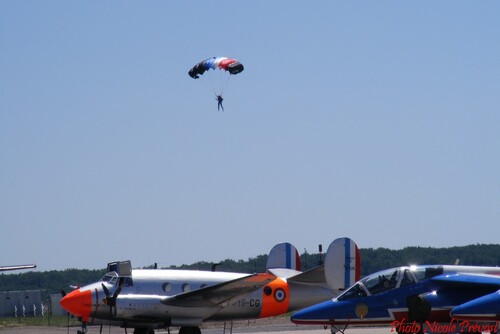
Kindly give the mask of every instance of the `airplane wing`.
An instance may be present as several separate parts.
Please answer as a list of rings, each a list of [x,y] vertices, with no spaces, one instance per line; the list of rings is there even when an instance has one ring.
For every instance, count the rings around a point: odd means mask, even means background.
[[[431,280],[435,283],[441,286],[445,287],[462,288],[460,287],[467,288],[477,287],[491,288],[500,287],[500,276],[495,275],[483,274],[478,274],[456,273],[458,274],[443,275],[439,275],[432,278]]]
[[[9,271],[14,270],[29,269],[36,268],[36,265],[32,264],[28,265],[24,265],[6,266],[0,266],[0,271]]]
[[[229,300],[239,295],[245,294],[257,289],[276,279],[276,276],[268,274],[253,274],[218,284],[183,293],[162,299],[161,302],[166,305],[190,307],[213,306],[220,305]]]
[[[451,316],[455,317],[458,319],[483,320],[490,321],[497,321],[497,327],[498,325],[498,320],[500,320],[500,290],[497,291],[478,298],[472,300],[462,304],[455,307],[450,311]],[[489,332],[495,332],[494,330]]]
[[[482,274],[455,274],[453,275],[440,275],[431,279],[441,286],[455,290],[467,291],[468,290],[481,289],[484,291],[498,290],[473,299],[457,305],[449,313],[455,318],[463,320],[499,321],[500,317],[500,289],[500,276],[496,275]]]

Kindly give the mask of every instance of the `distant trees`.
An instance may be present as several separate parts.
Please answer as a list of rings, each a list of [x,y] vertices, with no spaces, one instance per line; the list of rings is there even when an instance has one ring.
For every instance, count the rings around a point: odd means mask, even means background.
[[[0,274],[0,291],[12,291],[35,290],[45,290],[49,293],[58,293],[62,290],[67,292],[71,290],[70,285],[82,286],[88,284],[97,280],[104,275],[105,270],[92,270],[69,269],[62,271],[55,271],[39,272],[35,271],[18,274]]]
[[[362,275],[366,275],[383,269],[405,265],[420,264],[454,264],[480,266],[500,266],[500,245],[494,244],[477,244],[473,245],[445,248],[419,247],[407,247],[400,250],[392,250],[384,248],[376,248],[360,249]]]
[[[421,247],[407,247],[400,250],[393,250],[385,248],[372,248],[360,249],[361,265],[362,276],[384,269],[405,265],[418,264],[455,264],[458,259],[460,265],[469,265],[500,266],[500,245],[494,244],[477,244],[466,246],[443,248]],[[82,286],[97,280],[105,274],[105,270],[92,270],[69,269],[62,271],[55,271],[39,272],[35,271],[18,274],[0,274],[0,291],[33,290],[45,290],[49,293],[58,293],[62,290],[69,291],[72,284]],[[189,265],[173,266],[167,268],[176,269],[211,270],[214,264],[217,271],[240,272],[247,273],[264,272],[267,259],[267,255],[259,255],[246,261],[226,259],[217,263],[201,261]],[[322,259],[320,254],[310,254],[306,252],[301,255],[302,271],[308,270],[318,265]],[[149,265],[148,270],[154,267]]]

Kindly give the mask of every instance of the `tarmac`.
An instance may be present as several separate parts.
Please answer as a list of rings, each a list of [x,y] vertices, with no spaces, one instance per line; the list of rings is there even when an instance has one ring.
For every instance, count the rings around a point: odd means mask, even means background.
[[[53,327],[20,327],[16,328],[1,328],[0,333],[4,334],[76,334],[79,328],[71,328]],[[252,331],[246,332],[233,329],[233,333],[272,334],[330,334],[330,329],[316,328],[305,329],[304,327],[300,327],[300,329],[274,329],[262,331]],[[391,332],[391,328],[349,328],[345,330],[345,334],[384,334],[395,333],[395,331]],[[125,330],[122,328],[112,327],[111,329],[103,327],[102,334],[124,334]],[[92,326],[88,328],[87,334],[96,334],[100,333],[100,326]],[[202,334],[222,334],[223,332],[222,328],[218,330],[213,329],[207,330],[202,330]],[[155,330],[155,334],[168,334],[168,332],[163,330]],[[133,334],[133,329],[128,329],[127,334]],[[171,334],[176,334],[178,331],[171,331]],[[229,334],[230,332],[226,330],[225,334]]]
[[[331,334],[332,332],[329,327],[325,328],[319,325],[294,325],[285,318],[274,318],[235,322],[231,330],[229,322],[225,327],[223,322],[214,322],[204,323],[201,329],[202,334]],[[0,334],[76,334],[81,327],[77,326],[61,327],[13,325],[13,326],[0,327]],[[379,326],[377,327],[350,327],[346,329],[342,328],[343,332],[336,332],[347,334],[391,334],[396,333],[396,329],[389,326]],[[130,328],[126,330],[119,327],[102,326],[102,332],[100,326],[90,325],[87,328],[87,334],[133,334],[134,330]],[[166,329],[155,330],[155,334],[178,334],[178,328],[171,328],[170,333]],[[447,334],[454,332],[453,331],[442,329],[432,333]],[[402,333],[410,333],[412,332],[404,328]],[[454,333],[461,333],[460,331],[455,331]]]
[[[268,325],[247,326],[239,327],[233,327],[232,333],[237,334],[251,333],[252,334],[331,334],[330,328],[325,329],[321,326],[298,326],[291,324],[272,324]],[[57,327],[35,326],[23,326],[19,327],[10,327],[0,328],[0,334],[76,334],[80,327]],[[396,333],[388,327],[378,327],[376,328],[349,328],[345,330],[345,334],[385,334]],[[126,332],[124,328],[103,326],[102,334],[133,334],[133,329],[128,329]],[[202,328],[202,334],[231,334],[230,328],[226,327],[225,332],[222,324],[220,327]],[[100,326],[87,326],[87,334],[100,334]],[[169,334],[164,330],[155,330],[155,334]],[[179,329],[172,329],[170,334],[177,334]]]

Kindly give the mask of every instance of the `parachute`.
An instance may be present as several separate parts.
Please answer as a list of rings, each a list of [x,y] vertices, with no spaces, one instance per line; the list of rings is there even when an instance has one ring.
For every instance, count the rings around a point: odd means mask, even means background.
[[[244,70],[244,66],[239,62],[237,60],[225,57],[214,57],[202,61],[197,64],[190,69],[188,73],[190,77],[194,79],[198,79],[200,75],[203,75],[207,70],[212,69],[217,69],[224,70],[228,72],[233,75],[240,73]]]
[[[240,62],[235,59],[224,57],[215,57],[206,59],[198,63],[191,68],[188,73],[191,78],[197,79],[201,76],[208,78],[201,80],[210,83],[214,94],[217,96],[222,95],[231,75],[235,75],[242,72],[244,70],[244,66]],[[212,69],[215,71],[210,71]]]

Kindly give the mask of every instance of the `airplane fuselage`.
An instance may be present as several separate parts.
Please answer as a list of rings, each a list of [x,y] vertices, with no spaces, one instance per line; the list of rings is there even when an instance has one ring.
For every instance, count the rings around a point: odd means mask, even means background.
[[[177,302],[175,298],[191,291],[205,288],[228,281],[244,278],[249,274],[182,270],[132,270],[132,275],[128,277],[122,277],[107,275],[101,281],[82,287],[70,293],[75,297],[72,305],[65,303],[65,308],[86,322],[99,324],[112,319],[114,323],[157,323],[159,327],[170,326],[199,326],[205,320],[228,320],[267,317],[293,311],[334,297],[334,292],[326,286],[322,287],[292,282],[288,283],[283,279],[268,275],[269,283],[248,293],[224,300],[219,303],[208,302],[202,298],[185,302],[181,300]],[[113,308],[107,304],[106,295],[103,284],[112,295],[120,285],[121,290],[116,298],[116,304]]]
[[[453,319],[449,312],[456,306],[484,295],[499,290],[497,286],[473,285],[471,281],[470,287],[466,289],[459,282],[453,283],[453,276],[461,273],[479,277],[486,275],[494,277],[500,276],[500,268],[493,267],[449,266],[435,266],[421,267],[421,272],[413,271],[408,267],[397,268],[373,274],[363,279],[337,298],[307,308],[292,315],[292,322],[299,324],[349,325],[363,325],[386,324],[401,320],[421,322],[429,321],[448,322]],[[446,280],[448,284],[444,287],[442,280]],[[391,277],[395,278],[393,283]]]
[[[255,319],[284,314],[332,298],[348,287],[359,278],[359,251],[355,243],[348,238],[338,238],[331,243],[325,256],[325,263],[305,272],[300,272],[300,260],[297,249],[289,243],[279,243],[272,248],[267,260],[265,273],[252,274],[206,271],[180,270],[133,270],[130,261],[119,261],[108,263],[107,273],[100,281],[84,286],[65,295],[60,302],[61,307],[82,320],[82,329],[79,333],[85,333],[87,323],[116,325],[134,329],[135,334],[152,333],[154,328],[180,327],[179,334],[200,334],[200,325],[205,321],[218,320],[229,321],[237,319]]]

